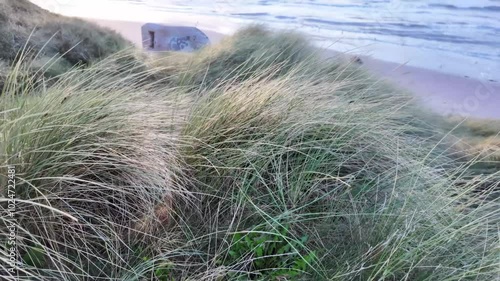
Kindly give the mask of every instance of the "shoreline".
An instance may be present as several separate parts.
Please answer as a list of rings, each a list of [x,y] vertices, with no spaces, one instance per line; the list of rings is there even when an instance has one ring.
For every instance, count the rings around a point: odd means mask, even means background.
[[[365,56],[360,56],[363,62],[362,67],[367,70],[378,78],[389,82],[401,89],[412,93],[422,104],[435,112],[444,116],[458,116],[482,119],[500,119],[500,82],[486,81],[444,73],[426,69],[384,61]],[[116,31],[142,49],[142,41],[140,29],[144,22],[106,20],[89,18],[84,19]],[[218,44],[226,35],[214,31],[202,29],[209,38],[212,44]],[[328,58],[338,55],[335,51],[323,49],[322,53]]]

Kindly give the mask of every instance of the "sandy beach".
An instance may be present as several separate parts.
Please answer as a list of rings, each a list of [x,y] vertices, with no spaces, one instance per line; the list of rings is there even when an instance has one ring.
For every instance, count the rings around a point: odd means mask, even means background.
[[[473,78],[457,76],[425,69],[378,60],[368,57],[361,57],[364,67],[377,77],[388,81],[401,88],[410,92],[426,106],[443,115],[452,115],[467,116],[484,119],[500,119],[500,81],[481,81]],[[142,46],[142,42],[140,30],[143,23],[128,21],[113,21],[87,18],[87,20],[112,29],[118,32],[138,46]],[[209,30],[203,29],[213,44],[217,44],[225,35]],[[324,52],[326,56],[335,56],[335,52],[328,50]]]
[[[467,77],[457,76],[435,71],[415,67],[377,60],[367,57],[363,57],[364,66],[373,73],[414,94],[422,103],[435,111],[443,115],[450,115],[469,116],[474,118],[489,119],[500,119],[500,83],[492,81],[483,81]]]

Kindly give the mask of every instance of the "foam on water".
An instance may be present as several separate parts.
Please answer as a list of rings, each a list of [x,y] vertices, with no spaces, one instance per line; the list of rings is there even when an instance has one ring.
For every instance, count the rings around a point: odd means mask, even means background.
[[[274,28],[297,30],[309,34],[315,45],[340,51],[373,56],[379,59],[421,67],[459,75],[500,81],[500,0],[235,0],[192,0],[32,0],[36,3],[63,14],[118,20],[145,21],[149,22],[156,21],[192,25],[227,34],[234,32],[238,27],[250,23],[264,23]]]

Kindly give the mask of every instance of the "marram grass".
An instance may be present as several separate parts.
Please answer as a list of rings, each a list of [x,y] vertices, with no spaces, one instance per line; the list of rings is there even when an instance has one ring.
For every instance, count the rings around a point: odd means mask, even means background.
[[[11,67],[1,100],[1,186],[5,195],[7,165],[16,165],[19,278],[8,274],[7,245],[1,244],[0,271],[5,280],[497,280],[500,273],[499,222],[498,171],[484,171],[471,177],[470,168],[479,160],[458,161],[456,147],[449,147],[448,134],[430,125],[409,96],[373,79],[361,70],[340,61],[321,61],[303,39],[294,34],[274,34],[253,26],[223,43],[183,59],[191,63],[181,64],[169,54],[164,59],[139,65],[132,61],[124,66],[122,53],[86,69],[74,69],[59,76],[57,82],[49,83],[18,78],[22,65]],[[2,216],[2,242],[9,234],[8,217]],[[258,38],[274,48],[243,44]],[[6,212],[7,204],[3,198],[0,204]]]
[[[55,84],[46,89],[43,85],[25,88],[22,92],[15,91],[17,73],[11,73],[10,81],[15,84],[7,86],[1,97],[1,124],[2,188],[6,187],[6,165],[15,165],[17,173],[16,197],[18,201],[15,214],[19,228],[17,234],[21,262],[26,263],[20,267],[21,274],[46,279],[64,280],[80,276],[113,276],[122,263],[129,264],[130,246],[141,243],[141,239],[132,236],[146,237],[156,230],[149,226],[134,230],[146,218],[175,194],[183,196],[184,186],[173,180],[179,166],[179,160],[175,154],[176,123],[169,115],[177,105],[155,98],[156,93],[148,92],[146,87],[138,88],[132,83],[123,83],[117,75],[110,77],[103,68],[108,62],[104,62],[94,69],[78,70],[66,74]],[[34,251],[41,251],[38,261],[32,261],[28,255]]]

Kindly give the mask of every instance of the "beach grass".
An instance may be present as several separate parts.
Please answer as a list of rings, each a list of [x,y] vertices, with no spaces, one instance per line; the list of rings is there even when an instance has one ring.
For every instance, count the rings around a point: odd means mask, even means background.
[[[453,143],[457,131],[433,124],[410,96],[376,79],[356,66],[340,59],[324,60],[301,36],[291,33],[275,33],[253,25],[221,43],[191,55],[165,54],[138,63],[123,51],[85,68],[73,68],[58,74],[58,80],[47,84],[43,76],[25,80],[23,59],[8,67],[0,102],[0,181],[3,195],[8,196],[9,175],[16,174],[16,243],[19,279],[13,276],[8,260],[10,244],[0,245],[1,275],[10,280],[496,280],[500,273],[498,226],[500,222],[498,188],[500,173],[494,169],[476,169],[485,160]],[[3,215],[0,232],[3,241],[9,241],[11,218]],[[0,199],[3,213],[8,213],[8,197]]]
[[[61,16],[42,9],[27,0],[0,0],[0,67],[14,63],[19,59],[21,53],[23,59],[30,58],[34,60],[30,69],[25,69],[30,75],[34,75],[41,70],[48,78],[57,76],[69,70],[75,66],[86,66],[103,59],[110,55],[132,47],[131,43],[114,31],[80,19]],[[0,69],[0,84],[3,83],[1,72],[5,70]]]
[[[460,124],[458,127],[457,134],[461,139],[460,146],[461,144],[461,150],[469,151],[470,154],[482,157],[485,161],[496,162],[500,161],[500,122],[497,120],[479,119],[471,118],[461,119],[456,117],[446,121],[450,124]]]

